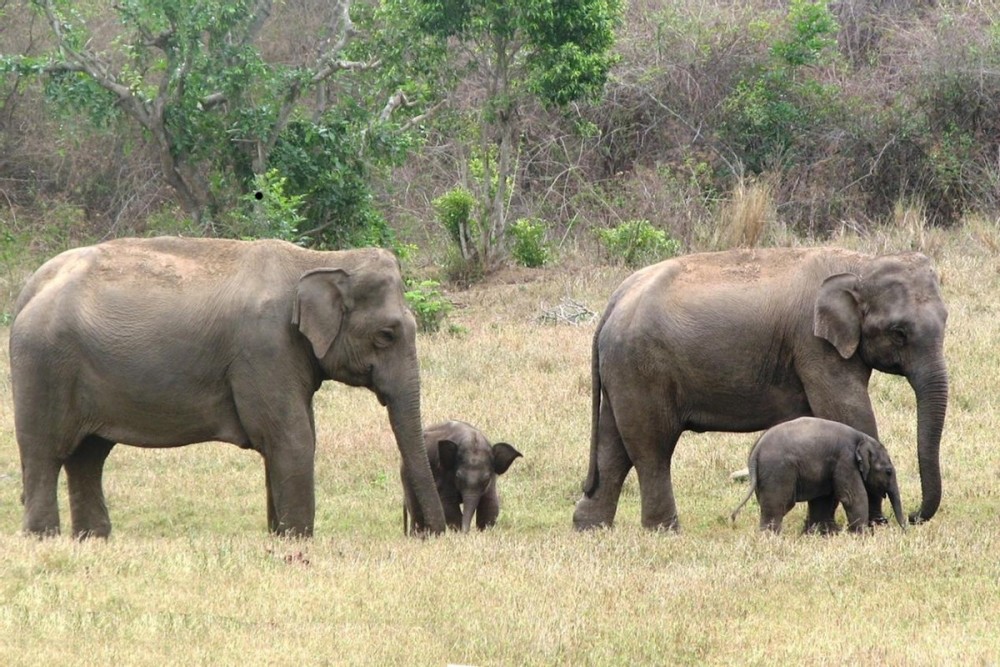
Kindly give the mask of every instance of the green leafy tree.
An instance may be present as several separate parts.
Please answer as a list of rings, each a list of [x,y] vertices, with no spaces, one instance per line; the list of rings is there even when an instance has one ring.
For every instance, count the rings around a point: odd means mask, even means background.
[[[510,195],[515,185],[520,113],[529,101],[534,100],[555,108],[601,93],[614,58],[611,50],[621,11],[620,0],[579,0],[571,3],[554,0],[396,0],[401,5],[414,5],[417,22],[426,33],[453,41],[455,62],[462,76],[475,79],[485,94],[467,110],[468,127],[472,127],[473,146],[466,155],[466,186],[475,192],[478,203],[478,259],[487,267],[494,263],[507,226]]]
[[[757,66],[737,84],[722,106],[724,115],[720,124],[721,134],[752,173],[761,173],[771,163],[785,159],[799,146],[810,144],[809,138],[823,125],[824,120],[837,114],[842,95],[836,86],[821,83],[813,69],[833,62],[837,58],[836,37],[839,26],[826,1],[792,0],[782,24],[774,30],[764,24],[757,27],[767,34],[776,33],[770,47],[767,61]]]
[[[141,126],[159,158],[162,173],[186,213],[207,231],[213,231],[223,205],[232,201],[234,193],[254,188],[254,178],[277,166],[286,196],[304,198],[300,205],[307,222],[297,232],[319,244],[345,243],[359,234],[334,232],[332,220],[356,220],[384,228],[384,221],[374,211],[367,185],[369,154],[392,157],[409,146],[395,136],[416,126],[421,114],[402,89],[393,87],[412,74],[405,62],[391,59],[407,55],[398,48],[385,61],[357,42],[387,40],[379,31],[360,36],[350,15],[350,0],[316,3],[317,21],[296,33],[298,62],[268,62],[257,43],[264,28],[269,27],[284,5],[268,0],[121,0],[111,6],[115,21],[97,34],[88,27],[87,5],[67,0],[31,0],[46,21],[56,42],[54,51],[42,57],[1,57],[0,70],[42,76],[48,97],[64,109],[84,110],[101,123],[120,115]],[[348,203],[334,214],[330,209],[334,200]],[[334,147],[338,135],[353,138]],[[418,49],[421,39],[413,38],[409,45]],[[376,77],[364,77],[373,70],[384,70]],[[365,21],[374,18],[364,4]],[[324,189],[316,183],[335,183]]]

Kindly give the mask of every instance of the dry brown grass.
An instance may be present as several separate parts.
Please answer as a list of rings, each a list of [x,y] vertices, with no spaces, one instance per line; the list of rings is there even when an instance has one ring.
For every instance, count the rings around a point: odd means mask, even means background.
[[[753,434],[685,434],[675,456],[675,484],[684,531],[679,535],[650,533],[638,528],[638,493],[633,475],[625,487],[615,529],[578,535],[570,529],[571,511],[585,473],[589,431],[589,363],[592,326],[542,325],[535,318],[567,295],[599,312],[624,272],[611,268],[526,270],[497,275],[490,284],[450,295],[460,304],[452,318],[469,333],[420,338],[426,422],[452,416],[470,421],[525,453],[500,482],[504,506],[498,526],[488,533],[417,541],[402,537],[398,460],[383,410],[369,393],[329,384],[317,395],[317,538],[304,542],[285,542],[266,535],[262,466],[256,455],[216,443],[160,452],[121,447],[109,459],[106,486],[115,531],[110,541],[77,543],[63,537],[40,542],[20,536],[20,471],[13,438],[6,351],[0,357],[0,658],[4,665],[179,664],[489,665],[994,664],[1000,661],[1000,583],[998,565],[1000,486],[1000,407],[995,389],[1000,385],[1000,273],[991,249],[960,231],[950,235],[937,260],[950,312],[947,345],[953,388],[942,452],[945,500],[933,521],[904,533],[889,527],[867,538],[758,535],[752,506],[732,528],[723,519],[742,493],[727,475],[743,465]],[[919,499],[913,394],[903,379],[876,374],[870,388],[884,438],[897,463],[905,506],[912,511]],[[912,240],[899,230],[883,239],[840,237],[851,247],[909,249]],[[787,521],[793,527],[804,515],[798,507]]]
[[[767,176],[759,178],[739,178],[729,196],[720,207],[713,228],[712,247],[718,249],[741,247],[756,247],[762,244],[769,230],[776,227],[778,220],[773,182]]]

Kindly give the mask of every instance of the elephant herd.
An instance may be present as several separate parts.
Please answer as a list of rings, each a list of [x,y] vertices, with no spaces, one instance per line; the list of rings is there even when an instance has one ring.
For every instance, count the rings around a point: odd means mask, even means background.
[[[405,530],[434,533],[492,525],[500,509],[495,481],[521,454],[508,443],[491,444],[478,429],[458,421],[422,428],[415,320],[406,304],[399,264],[391,253],[378,249],[320,252],[273,240],[245,241],[165,238],[115,240],[67,251],[46,262],[30,277],[15,304],[9,340],[16,437],[22,465],[25,534],[50,535],[60,532],[56,479],[65,469],[73,536],[107,537],[112,529],[102,487],[103,464],[115,444],[166,448],[215,439],[258,451],[264,459],[269,530],[282,535],[311,536],[315,517],[313,396],[325,379],[370,389],[386,409],[401,457]],[[761,527],[780,531],[781,519],[795,501],[808,501],[807,529],[834,530],[834,509],[843,503],[851,530],[883,519],[880,501],[888,495],[898,522],[904,523],[892,466],[881,444],[867,388],[872,369],[907,377],[917,399],[917,444],[922,500],[910,523],[931,519],[941,500],[939,450],[949,392],[943,342],[947,313],[931,263],[920,253],[872,256],[835,248],[783,248],[692,254],[643,268],[625,279],[612,295],[594,334],[592,353],[592,426],[588,472],[572,518],[577,529],[612,525],[624,481],[633,466],[637,471],[644,527],[679,529],[670,462],[682,431],[767,431],[750,454],[751,488],[761,505]]]

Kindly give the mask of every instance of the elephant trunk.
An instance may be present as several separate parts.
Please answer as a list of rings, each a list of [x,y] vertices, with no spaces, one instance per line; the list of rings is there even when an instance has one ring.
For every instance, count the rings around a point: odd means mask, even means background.
[[[473,518],[477,510],[481,496],[477,493],[463,494],[462,532],[465,533],[469,532]]]
[[[910,523],[917,523],[928,520],[936,513],[940,503],[942,489],[939,456],[940,442],[944,424],[948,399],[948,381],[947,370],[942,357],[927,371],[909,376],[908,379],[916,395],[918,421],[917,430],[917,450],[921,483],[922,499],[921,508],[910,516]]]
[[[431,470],[423,438],[420,405],[420,384],[418,378],[407,383],[407,389],[399,392],[386,401],[390,423],[402,458],[404,471],[418,503],[424,526],[432,532],[438,534],[443,533],[445,529],[444,512]]]
[[[890,485],[887,494],[890,502],[897,522],[904,531],[906,524],[906,518],[902,508],[898,484],[895,475],[890,481]]]

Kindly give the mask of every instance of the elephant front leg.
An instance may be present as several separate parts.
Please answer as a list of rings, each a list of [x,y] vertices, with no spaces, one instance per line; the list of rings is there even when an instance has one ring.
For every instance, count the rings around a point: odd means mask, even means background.
[[[868,523],[870,526],[879,525],[887,525],[889,522],[882,509],[883,497],[873,494],[869,494],[868,503]]]
[[[314,470],[314,448],[310,446],[297,448],[275,448],[266,464],[267,474],[270,481],[269,506],[269,529],[280,536],[297,537],[311,537],[313,532],[315,513]]]
[[[97,537],[106,539],[111,533],[111,524],[102,486],[103,469],[106,459],[115,443],[96,436],[86,437],[65,462],[71,515],[73,536],[77,538]]]
[[[494,482],[481,497],[476,512],[476,524],[478,529],[481,530],[491,527],[496,523],[499,513],[500,506],[498,493]]]

